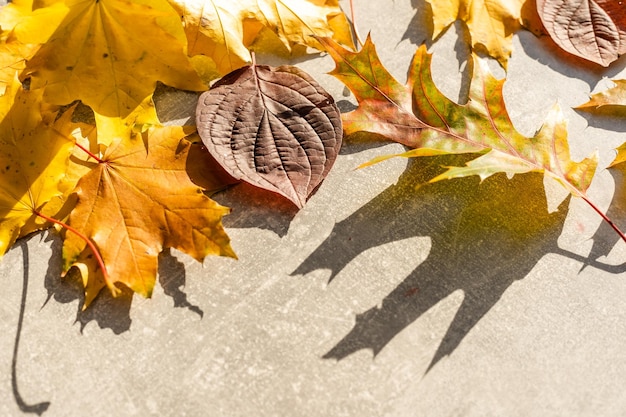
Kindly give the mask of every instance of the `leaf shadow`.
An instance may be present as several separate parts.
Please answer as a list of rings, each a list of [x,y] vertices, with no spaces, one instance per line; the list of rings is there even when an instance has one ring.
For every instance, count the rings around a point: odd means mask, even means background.
[[[441,166],[462,164],[467,156],[445,156],[412,160],[395,185],[391,186],[349,217],[335,225],[330,235],[291,275],[303,275],[321,268],[331,270],[330,281],[338,277],[340,272],[361,253],[379,245],[416,236],[430,236],[431,249],[426,260],[419,265],[391,292],[379,304],[356,316],[354,327],[323,358],[340,360],[361,349],[371,349],[375,356],[399,333],[442,300],[459,289],[464,293],[463,301],[429,365],[428,371],[444,357],[453,353],[465,337],[514,282],[525,278],[544,255],[554,252],[567,256],[568,252],[559,249],[557,243],[568,209],[569,197],[562,203],[557,211],[548,214],[542,175],[536,174],[515,175],[511,180],[501,174],[493,176],[480,183],[477,177],[424,184],[442,170]],[[408,258],[412,249],[406,248]]]
[[[407,40],[416,45],[420,45],[425,43],[428,47],[432,46],[433,41],[432,39],[434,31],[432,6],[425,0],[411,0],[411,6],[416,12],[409,24],[406,30],[402,36],[401,41]]]
[[[27,239],[22,239],[16,246],[20,247],[22,252],[23,266],[23,282],[22,291],[19,314],[14,344],[11,368],[11,386],[14,399],[20,410],[24,413],[29,413],[36,414],[40,416],[47,411],[51,403],[47,401],[31,404],[26,403],[20,393],[18,386],[18,381],[17,374],[19,350],[20,342],[24,320],[30,274],[30,256]]]
[[[168,248],[159,255],[158,272],[158,280],[166,295],[172,298],[174,302],[174,307],[185,308],[196,314],[201,318],[204,316],[204,312],[199,306],[192,304],[187,298],[187,294],[181,289],[185,287],[186,279],[186,271],[184,263],[180,262],[176,257],[171,254],[171,250]]]
[[[619,114],[616,110],[614,115],[609,113],[611,110],[607,108],[613,106],[606,106],[606,109],[602,108],[596,109],[594,113],[580,110],[576,112],[581,116],[586,119],[588,126],[592,126],[600,129],[617,132],[626,132],[626,111]]]
[[[622,164],[607,170],[613,178],[615,185],[615,191],[613,195],[612,200],[605,214],[617,225],[623,228],[626,223],[626,168]],[[607,222],[602,222],[592,238],[593,244],[585,266],[592,265],[601,257],[608,256],[611,251],[621,240],[612,228]]]
[[[78,300],[75,322],[80,324],[81,333],[88,324],[93,321],[102,329],[110,329],[115,334],[120,334],[130,330],[132,322],[130,311],[134,293],[129,288],[121,286],[121,294],[114,298],[106,289],[101,292],[87,309],[83,310],[84,300],[84,291],[81,277],[76,269],[72,269],[65,277],[61,277],[62,267],[62,240],[57,234],[48,234],[47,240],[51,242],[52,254],[48,263],[48,267],[44,281],[44,286],[48,293],[44,306],[52,299],[63,304],[69,303]],[[165,294],[173,299],[175,307],[180,307],[188,309],[202,318],[204,313],[200,307],[189,302],[186,294],[182,289],[186,281],[185,265],[171,254],[169,248],[159,255],[159,261],[158,280],[163,289]]]
[[[619,58],[606,68],[594,63],[570,54],[562,49],[548,36],[542,36],[538,37],[528,31],[522,30],[516,33],[518,37],[525,54],[529,57],[545,65],[557,72],[568,77],[579,79],[585,82],[593,89],[598,81],[603,77],[607,77],[611,78],[621,72],[626,66],[626,55]]]
[[[297,207],[282,196],[253,186],[244,182],[241,182],[210,197],[219,203],[231,208],[231,213],[223,218],[222,222],[225,228],[255,228],[272,231],[280,237],[285,236],[293,219],[298,211]]]
[[[69,303],[78,300],[75,322],[80,324],[81,333],[89,322],[95,321],[101,329],[110,329],[117,335],[129,330],[132,321],[130,317],[130,308],[132,300],[132,291],[121,286],[122,292],[118,297],[114,297],[107,291],[102,291],[87,309],[83,310],[84,300],[84,293],[82,279],[77,269],[71,269],[65,277],[61,277],[62,269],[62,249],[63,243],[61,237],[55,234],[49,234],[47,240],[51,241],[52,253],[48,263],[48,267],[44,281],[44,286],[48,293],[44,306],[52,299],[63,304]]]

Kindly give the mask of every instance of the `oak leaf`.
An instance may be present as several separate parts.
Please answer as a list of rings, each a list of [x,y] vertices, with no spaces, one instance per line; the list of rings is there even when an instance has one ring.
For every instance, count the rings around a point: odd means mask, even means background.
[[[41,26],[54,27],[55,31],[27,64],[24,76],[31,76],[31,89],[44,88],[44,99],[52,104],[64,105],[79,99],[96,113],[111,117],[116,116],[125,117],[154,92],[157,80],[176,88],[202,91],[205,87],[193,69],[186,55],[184,33],[178,16],[165,0],[152,1],[148,5],[138,1],[118,0],[73,0],[66,2],[65,12],[56,14],[56,20],[38,21]],[[38,8],[33,14],[49,8],[60,8],[57,2],[45,8]]]
[[[614,86],[604,91],[592,94],[589,101],[576,107],[576,109],[592,113],[604,114],[605,115],[626,116],[626,80],[613,80]]]
[[[97,162],[90,160],[93,165],[88,173],[81,178],[76,188],[78,201],[69,218],[69,224],[94,243],[105,264],[107,277],[98,271],[84,240],[73,234],[67,234],[63,247],[64,271],[76,265],[83,275],[86,291],[85,307],[106,284],[114,295],[118,292],[117,283],[122,283],[141,295],[150,296],[155,282],[159,253],[168,247],[177,248],[201,262],[208,254],[236,257],[230,246],[228,237],[222,227],[221,218],[230,211],[204,195],[202,190],[189,179],[186,168],[190,150],[199,148],[182,138],[188,133],[181,127],[153,127],[142,133],[132,133],[130,137],[114,139]]]
[[[342,130],[340,113],[332,97],[309,75],[296,67],[290,66],[272,67],[253,64],[236,70],[224,77],[200,97],[196,113],[198,132],[210,153],[230,175],[258,187],[283,195],[301,209],[307,198],[323,180],[334,163],[342,143]]]
[[[455,103],[440,92],[432,80],[430,67],[431,56],[423,45],[417,50],[412,62],[406,87],[400,85],[381,64],[370,38],[358,54],[348,51],[329,39],[322,40],[337,66],[332,73],[349,87],[358,101],[359,107],[352,112],[342,115],[345,133],[350,134],[360,131],[375,133],[413,148],[400,156],[410,157],[443,154],[476,153],[481,154],[462,167],[453,167],[430,181],[475,175],[484,179],[495,173],[502,172],[512,174],[536,171],[555,178],[574,195],[584,197],[597,166],[597,154],[576,163],[570,159],[565,120],[557,106],[552,110],[540,130],[532,137],[528,138],[517,132],[507,114],[502,92],[504,80],[499,80],[491,75],[485,60],[474,56],[474,72],[470,87],[468,104],[462,105]]]
[[[70,155],[73,148],[71,111],[67,111],[58,118],[56,113],[42,113],[33,110],[40,108],[41,92],[23,90],[19,81],[15,80],[8,88],[5,95],[0,98],[0,257],[19,238],[35,231],[47,228],[51,225],[44,217],[55,217],[63,205],[74,184],[66,178]]]
[[[471,40],[472,49],[481,49],[497,60],[505,69],[512,50],[512,34],[520,29],[524,23],[522,12],[522,7],[527,0],[450,0],[446,1],[426,0],[432,8],[433,20],[433,38],[437,38],[452,24],[457,20],[463,21],[467,26]]]
[[[345,45],[353,47],[350,29],[347,19],[341,10],[337,0],[169,0],[183,18],[188,42],[188,53],[192,56],[202,54],[212,59],[220,76],[228,73],[251,62],[250,50],[277,52],[277,48],[282,49],[289,54],[293,52],[294,48],[308,46],[319,49],[320,45],[311,35],[332,37]]]
[[[626,52],[626,9],[621,1],[609,0],[537,0],[537,10],[547,31],[555,42],[567,52],[604,66],[607,66]]]

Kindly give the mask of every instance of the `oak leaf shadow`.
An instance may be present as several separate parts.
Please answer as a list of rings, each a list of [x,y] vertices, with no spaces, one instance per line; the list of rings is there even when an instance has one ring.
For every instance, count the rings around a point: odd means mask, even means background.
[[[439,302],[458,290],[464,293],[463,301],[429,365],[429,370],[458,347],[464,338],[515,281],[523,279],[546,253],[560,252],[557,243],[568,209],[569,198],[562,202],[555,213],[548,212],[542,176],[538,174],[515,175],[511,180],[502,174],[495,175],[480,183],[478,177],[466,178],[427,184],[428,180],[442,171],[441,166],[462,164],[467,155],[413,159],[395,185],[391,186],[346,219],[336,224],[330,235],[291,275],[301,275],[322,268],[331,270],[330,282],[362,252],[382,244],[418,236],[430,236],[431,248],[429,256],[377,305],[358,315],[352,330],[323,357],[340,360],[361,349],[371,349],[375,356],[398,334]]]
[[[615,191],[611,202],[605,214],[617,225],[623,229],[626,224],[626,168],[623,163],[607,170],[612,175],[615,185]],[[593,244],[588,259],[585,263],[585,266],[596,266],[599,258],[609,255],[612,250],[621,240],[619,236],[607,222],[602,222],[592,238]]]

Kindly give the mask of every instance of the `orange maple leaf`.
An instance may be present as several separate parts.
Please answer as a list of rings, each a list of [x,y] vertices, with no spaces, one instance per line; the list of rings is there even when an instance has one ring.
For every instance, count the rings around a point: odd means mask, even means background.
[[[74,234],[67,234],[63,251],[66,271],[75,265],[82,271],[86,290],[85,308],[106,283],[114,295],[120,292],[115,283],[122,283],[144,296],[151,296],[156,276],[159,253],[169,247],[179,249],[201,262],[209,253],[236,258],[221,222],[222,216],[228,213],[229,209],[218,204],[203,194],[203,190],[190,180],[186,167],[192,144],[183,138],[185,133],[182,127],[161,127],[150,129],[142,134],[134,133],[127,139],[115,139],[86,175],[81,178],[76,189],[78,202],[69,219],[69,224],[93,242],[101,255],[107,270],[104,279],[98,276],[103,272],[94,270],[85,242]]]

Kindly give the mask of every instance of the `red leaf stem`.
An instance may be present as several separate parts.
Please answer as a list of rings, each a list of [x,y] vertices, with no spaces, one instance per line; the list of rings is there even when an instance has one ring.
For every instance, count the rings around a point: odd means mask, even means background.
[[[54,218],[48,216],[38,211],[34,210],[33,213],[47,221],[58,225],[71,232],[75,234],[83,240],[89,247],[93,253],[102,271],[104,281],[111,290],[115,296],[119,291],[113,284],[110,280],[106,267],[102,258],[98,250],[93,242],[86,236],[80,232],[76,229],[64,222]]]

